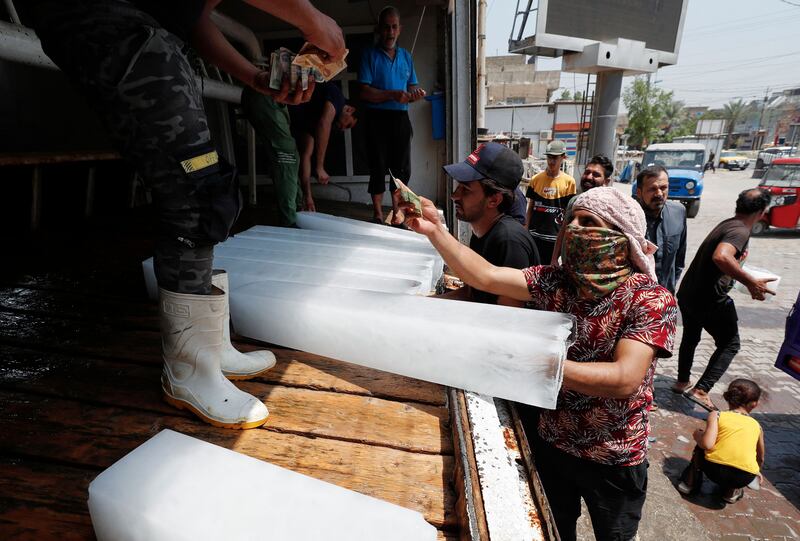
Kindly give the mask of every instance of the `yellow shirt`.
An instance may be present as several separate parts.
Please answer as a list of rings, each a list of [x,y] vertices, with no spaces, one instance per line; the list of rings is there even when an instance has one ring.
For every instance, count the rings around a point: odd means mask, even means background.
[[[534,237],[538,237],[549,242],[555,242],[564,217],[564,210],[572,196],[576,194],[576,183],[574,178],[562,171],[554,178],[550,177],[546,171],[542,171],[531,179],[525,196],[532,201],[532,213],[529,228]]]
[[[751,417],[730,411],[726,411],[719,414],[717,439],[713,449],[706,451],[705,456],[708,461],[733,467],[754,474],[759,474],[759,468],[756,458],[756,449],[761,431],[759,423]]]

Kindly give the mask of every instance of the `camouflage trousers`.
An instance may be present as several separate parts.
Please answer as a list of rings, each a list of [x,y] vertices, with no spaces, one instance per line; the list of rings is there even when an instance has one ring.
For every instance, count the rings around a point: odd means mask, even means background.
[[[212,142],[201,94],[182,40],[164,29],[150,16],[124,0],[63,0],[39,4],[33,22],[45,51],[89,101],[89,105],[98,112],[117,149],[140,173],[151,190],[158,220],[154,262],[159,286],[180,293],[210,294],[214,244],[225,239],[241,208],[241,197],[233,168],[218,157]]]

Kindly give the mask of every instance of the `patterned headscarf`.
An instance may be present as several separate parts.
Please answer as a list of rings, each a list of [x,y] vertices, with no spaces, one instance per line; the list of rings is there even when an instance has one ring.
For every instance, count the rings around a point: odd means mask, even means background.
[[[657,250],[657,246],[645,238],[647,225],[644,213],[640,205],[631,197],[624,194],[616,188],[610,187],[596,187],[577,196],[573,205],[573,210],[581,209],[591,212],[620,230],[629,239],[630,257],[632,265],[639,271],[645,273],[656,281],[654,254]]]

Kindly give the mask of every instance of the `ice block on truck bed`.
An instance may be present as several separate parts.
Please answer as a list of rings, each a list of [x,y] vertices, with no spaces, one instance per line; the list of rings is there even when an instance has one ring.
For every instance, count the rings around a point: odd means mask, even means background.
[[[420,513],[267,463],[170,430],[164,430],[103,471],[90,485],[88,506],[98,541],[211,541],[228,540],[311,541],[436,540],[436,529],[425,521]]]
[[[546,408],[554,408],[562,379],[562,369],[567,349],[573,339],[575,319],[565,314],[433,298],[283,282],[262,281],[231,289],[231,314],[234,326],[240,335],[389,372]]]

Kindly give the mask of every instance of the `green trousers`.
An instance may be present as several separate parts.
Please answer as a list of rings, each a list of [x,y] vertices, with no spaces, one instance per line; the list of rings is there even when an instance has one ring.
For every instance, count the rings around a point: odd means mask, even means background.
[[[245,87],[242,94],[242,105],[244,113],[256,132],[258,140],[266,149],[270,164],[270,175],[273,181],[280,218],[281,225],[288,226],[296,225],[297,204],[303,200],[298,178],[299,156],[296,143],[290,132],[290,120],[287,106],[276,102],[270,97]]]

